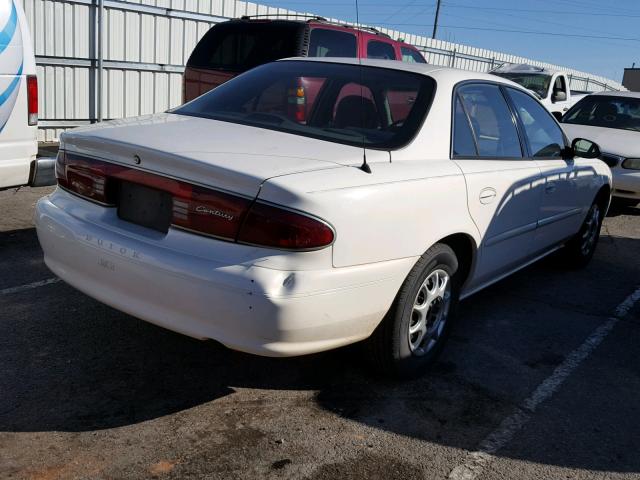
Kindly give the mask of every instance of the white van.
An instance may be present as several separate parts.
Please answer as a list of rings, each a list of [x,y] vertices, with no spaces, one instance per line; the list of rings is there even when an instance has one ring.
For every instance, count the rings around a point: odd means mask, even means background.
[[[37,83],[35,58],[25,15],[18,0],[0,0],[0,189],[24,185],[42,186],[55,183],[53,161],[49,159],[37,160],[38,87]]]

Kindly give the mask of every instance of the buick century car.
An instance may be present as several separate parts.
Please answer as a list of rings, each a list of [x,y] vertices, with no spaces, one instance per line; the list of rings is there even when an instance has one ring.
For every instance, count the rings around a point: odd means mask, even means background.
[[[66,282],[98,300],[141,319],[196,338],[216,340],[233,349],[269,356],[299,356],[366,340],[373,363],[389,374],[406,377],[422,373],[443,347],[459,301],[558,249],[568,264],[582,266],[592,258],[611,193],[611,172],[600,159],[597,145],[579,138],[570,145],[554,117],[525,89],[500,77],[424,65],[378,60],[336,59],[289,59],[260,66],[167,113],[112,122],[64,133],[57,161],[58,190],[36,204],[37,231],[48,267]]]

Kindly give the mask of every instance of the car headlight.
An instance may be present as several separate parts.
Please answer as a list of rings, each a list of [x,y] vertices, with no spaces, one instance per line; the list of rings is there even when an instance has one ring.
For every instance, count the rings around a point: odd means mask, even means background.
[[[624,161],[621,166],[626,169],[639,170],[640,170],[640,158],[629,158],[625,160]]]

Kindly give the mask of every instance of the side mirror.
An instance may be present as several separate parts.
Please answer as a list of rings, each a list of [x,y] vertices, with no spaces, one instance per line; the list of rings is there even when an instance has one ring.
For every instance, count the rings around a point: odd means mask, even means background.
[[[575,138],[572,143],[572,149],[575,156],[587,159],[594,159],[600,157],[601,153],[599,146],[595,143],[589,140],[584,139],[580,138]]]
[[[559,122],[561,122],[563,115],[562,113],[558,111],[553,111],[552,114],[556,119]]]
[[[562,91],[555,91],[552,95],[552,102],[558,102],[565,101],[567,100],[567,96],[566,92]]]

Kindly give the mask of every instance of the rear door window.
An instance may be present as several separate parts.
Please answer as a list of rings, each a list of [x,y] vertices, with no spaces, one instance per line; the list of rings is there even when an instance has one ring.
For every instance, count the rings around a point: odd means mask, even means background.
[[[396,58],[394,46],[390,43],[376,40],[368,41],[367,48],[367,58],[395,60]]]
[[[479,156],[491,158],[523,158],[519,137],[513,116],[499,87],[495,85],[485,84],[469,84],[458,89],[458,93],[463,103],[475,135]]]
[[[511,88],[506,89],[516,108],[517,113],[524,128],[531,152],[533,158],[561,158],[564,146],[564,136],[560,128],[549,112],[536,101],[527,94]]]
[[[355,58],[357,54],[356,36],[351,33],[328,29],[318,28],[311,29],[309,49],[308,57],[342,57]]]
[[[427,63],[423,56],[417,51],[410,48],[405,47],[401,47],[402,61],[409,63]]]

